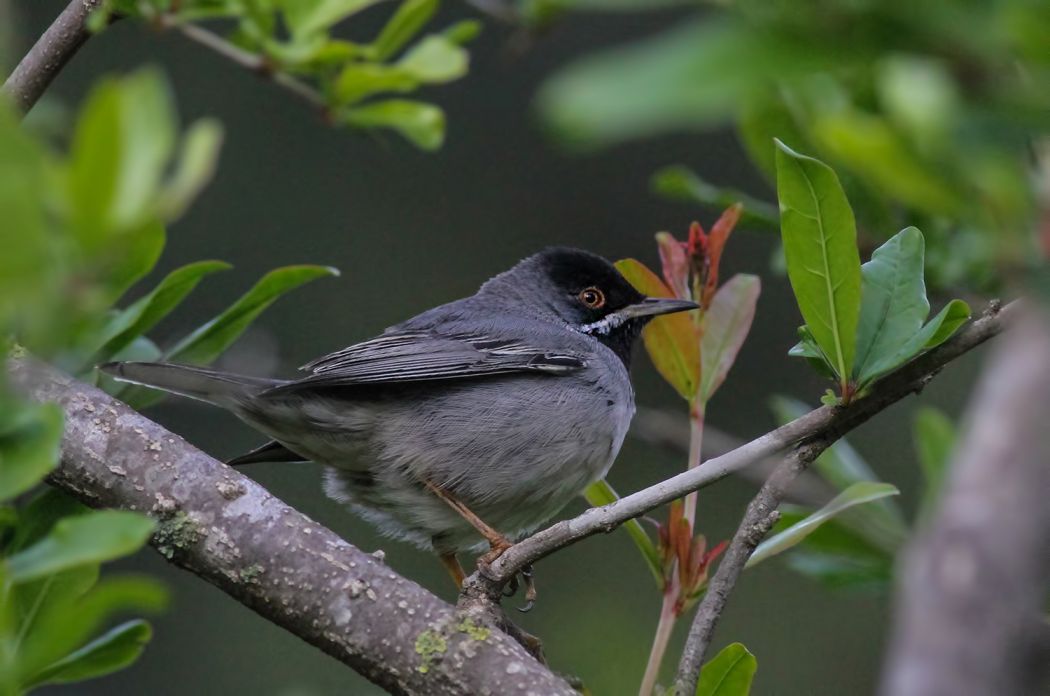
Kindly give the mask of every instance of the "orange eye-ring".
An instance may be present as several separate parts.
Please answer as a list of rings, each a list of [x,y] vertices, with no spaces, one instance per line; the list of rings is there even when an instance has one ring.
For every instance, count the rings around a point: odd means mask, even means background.
[[[579,292],[578,298],[584,305],[591,309],[599,309],[605,305],[606,299],[603,292],[596,287],[591,286]]]

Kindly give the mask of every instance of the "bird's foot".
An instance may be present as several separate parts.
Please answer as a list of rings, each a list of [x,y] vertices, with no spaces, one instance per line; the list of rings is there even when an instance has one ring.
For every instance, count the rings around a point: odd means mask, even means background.
[[[521,570],[520,575],[525,591],[524,598],[526,603],[517,610],[524,613],[529,612],[534,606],[538,595],[534,579],[533,569],[531,564],[526,566]],[[513,597],[517,592],[520,587],[517,573],[508,583],[504,588],[502,593],[504,597]]]
[[[498,534],[485,535],[490,545],[490,550],[483,555],[478,560],[479,566],[489,566],[513,545],[506,537]]]

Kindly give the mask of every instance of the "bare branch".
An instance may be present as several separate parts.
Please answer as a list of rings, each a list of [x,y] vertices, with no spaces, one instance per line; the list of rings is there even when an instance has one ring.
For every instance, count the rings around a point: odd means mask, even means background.
[[[920,356],[879,381],[868,395],[845,406],[819,408],[728,453],[705,462],[700,466],[625,497],[610,505],[590,509],[575,518],[559,522],[514,545],[482,572],[475,572],[464,586],[466,592],[496,597],[500,587],[524,567],[564,547],[600,532],[609,532],[626,521],[715,482],[760,460],[794,446],[817,440],[832,442],[907,395],[918,392],[948,363],[1000,333],[1009,316],[1015,312],[1014,303],[1003,308],[994,302],[984,314],[942,345]]]
[[[85,25],[88,15],[102,4],[102,0],[72,0],[22,59],[2,86],[2,92],[9,95],[20,112],[25,113],[29,111],[61,70],[91,35]]]
[[[195,573],[255,611],[358,671],[370,680],[396,694],[575,694],[567,684],[530,656],[517,642],[491,625],[484,605],[458,610],[392,570],[379,557],[362,552],[276,498],[253,482],[97,389],[29,360],[15,360],[10,364],[13,383],[34,400],[56,402],[64,408],[66,420],[61,461],[50,480],[91,506],[123,508],[147,513],[160,523],[152,544],[173,563]]]
[[[811,441],[793,451],[774,471],[750,503],[727,551],[710,583],[694,617],[680,661],[672,694],[691,695],[695,693],[701,667],[716,626],[732,590],[752,553],[780,517],[777,510],[795,479],[831,444],[831,440],[825,438]]]
[[[975,696],[987,694],[1035,695],[1048,693],[1050,674],[1050,627],[1043,616],[1050,579],[1050,475],[1050,322],[1042,307],[1025,307],[1015,327],[994,355],[974,395],[937,512],[909,549],[899,581],[895,620],[881,693],[888,696]]]

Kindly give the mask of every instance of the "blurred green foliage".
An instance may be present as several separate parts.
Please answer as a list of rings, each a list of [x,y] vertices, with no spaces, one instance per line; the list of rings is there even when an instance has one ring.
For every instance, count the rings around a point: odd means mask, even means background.
[[[92,16],[92,27],[101,31],[114,15],[137,18],[166,29],[193,24],[193,37],[229,54],[237,54],[237,60],[288,86],[320,107],[327,121],[360,129],[392,129],[421,149],[434,150],[442,145],[445,133],[445,114],[439,107],[423,101],[389,97],[456,80],[468,73],[469,56],[463,46],[478,34],[481,24],[472,20],[460,21],[438,32],[419,36],[439,7],[439,0],[406,0],[393,12],[377,36],[369,42],[351,41],[332,35],[337,25],[378,4],[378,0],[110,0]],[[225,39],[200,28],[196,22],[219,20],[232,27]]]
[[[1037,144],[1050,129],[1050,7],[1035,0],[977,2],[882,0],[823,0],[807,3],[759,0],[706,3],[702,21],[685,24],[663,34],[583,58],[550,78],[538,98],[546,122],[565,140],[580,147],[595,147],[666,132],[732,125],[755,166],[772,182],[775,176],[773,137],[829,163],[837,170],[857,212],[863,246],[872,246],[910,223],[927,230],[929,277],[935,287],[987,288],[1001,283],[1000,265],[1027,268],[1043,258],[1036,235],[1038,208],[1046,203],[1046,154]],[[680,167],[675,178],[660,177],[658,189],[710,203],[720,200],[721,191]],[[578,5],[587,9],[624,10],[623,0],[589,0]],[[644,3],[625,3],[638,11],[648,9]]]
[[[153,268],[165,244],[165,224],[181,214],[210,177],[217,158],[222,129],[210,119],[194,123],[180,136],[166,81],[154,70],[143,70],[127,77],[103,81],[89,95],[79,113],[68,154],[54,151],[21,129],[6,103],[0,103],[0,206],[9,221],[0,230],[0,333],[5,354],[49,359],[90,382],[98,361],[126,357],[151,359],[163,356],[203,364],[215,359],[279,296],[312,279],[333,274],[335,269],[318,266],[290,266],[272,271],[229,308],[164,353],[144,335],[181,303],[205,276],[230,267],[220,261],[197,262],[173,271],[152,290],[122,310],[112,308],[122,295]],[[102,632],[118,612],[162,609],[166,593],[155,582],[140,578],[99,578],[101,563],[138,551],[154,532],[153,520],[134,512],[90,511],[59,491],[38,487],[58,463],[64,416],[56,404],[26,404],[4,387],[7,372],[0,370],[0,694],[16,694],[42,684],[71,682],[107,674],[134,662],[153,631],[143,620],[132,620]]]

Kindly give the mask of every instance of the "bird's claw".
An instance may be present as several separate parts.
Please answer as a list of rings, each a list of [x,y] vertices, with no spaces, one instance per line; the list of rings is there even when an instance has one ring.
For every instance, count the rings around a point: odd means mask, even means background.
[[[538,595],[534,580],[532,564],[522,567],[521,574],[525,588],[525,604],[518,608],[518,612],[527,613],[534,607]]]

